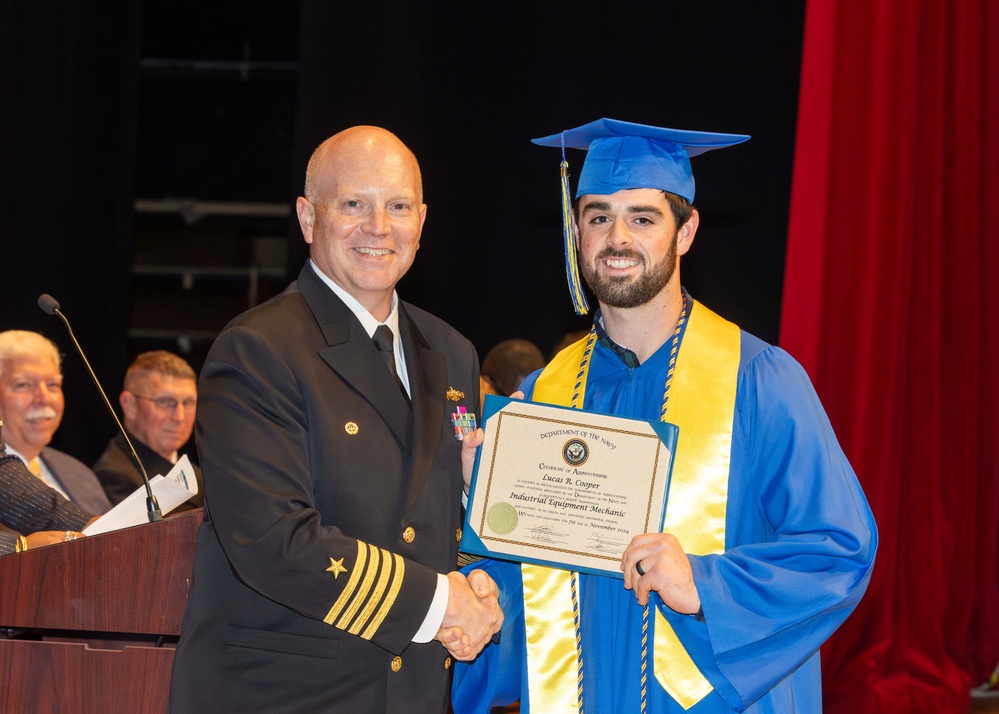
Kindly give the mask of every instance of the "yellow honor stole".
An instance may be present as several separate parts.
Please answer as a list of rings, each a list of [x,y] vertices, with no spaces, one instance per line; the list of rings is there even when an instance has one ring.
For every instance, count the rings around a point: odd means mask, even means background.
[[[675,536],[688,554],[702,555],[723,552],[729,470],[741,336],[739,328],[695,301],[688,318],[669,392],[668,421],[679,426],[679,438],[673,466],[664,529]],[[577,672],[578,643],[574,620],[571,572],[526,564],[522,566],[527,644],[528,690],[532,707],[544,712],[577,711],[580,683]],[[685,709],[689,709],[712,690],[663,615],[656,608],[654,632],[654,673],[662,688]],[[532,400],[570,407],[575,389],[585,395],[586,372],[579,372],[587,342],[586,338],[562,351],[537,378]]]

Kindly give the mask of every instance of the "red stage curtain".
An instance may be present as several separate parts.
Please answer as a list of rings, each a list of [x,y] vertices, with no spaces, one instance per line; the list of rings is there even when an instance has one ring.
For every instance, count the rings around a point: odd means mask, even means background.
[[[826,713],[967,712],[969,689],[983,681],[999,660],[999,177],[999,2],[988,0],[808,0],[780,342],[808,370],[875,511],[881,539],[873,580],[859,608],[823,649]]]

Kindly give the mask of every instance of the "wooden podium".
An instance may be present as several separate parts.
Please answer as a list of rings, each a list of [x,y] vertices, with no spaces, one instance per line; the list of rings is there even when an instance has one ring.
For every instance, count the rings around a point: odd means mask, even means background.
[[[0,624],[8,638],[0,638],[0,712],[7,714],[117,714],[166,713],[173,658],[190,587],[196,534],[205,514],[201,509],[159,521],[0,558]]]

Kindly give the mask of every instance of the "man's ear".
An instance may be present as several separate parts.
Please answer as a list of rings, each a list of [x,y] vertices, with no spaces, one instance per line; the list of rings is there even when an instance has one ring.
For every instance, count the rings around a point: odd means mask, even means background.
[[[136,412],[137,408],[135,395],[128,391],[122,391],[119,396],[119,402],[126,422],[134,422],[136,418]]]
[[[695,208],[691,214],[690,218],[683,224],[678,232],[677,249],[677,254],[681,256],[687,253],[690,248],[699,225],[699,213]]]
[[[303,197],[298,197],[296,201],[296,210],[302,233],[306,243],[311,244],[313,241],[313,229],[315,221],[315,209],[312,203]]]
[[[415,249],[419,250],[421,243],[422,233],[425,223],[427,215],[427,204],[421,204],[418,212],[419,218],[419,234],[416,242]]]

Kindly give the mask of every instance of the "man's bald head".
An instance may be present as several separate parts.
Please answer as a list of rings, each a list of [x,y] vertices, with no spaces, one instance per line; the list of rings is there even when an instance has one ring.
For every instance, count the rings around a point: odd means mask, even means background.
[[[336,180],[336,167],[343,162],[354,162],[361,158],[371,159],[376,158],[400,164],[412,162],[409,168],[415,177],[418,199],[423,202],[422,174],[414,153],[392,132],[376,126],[361,125],[346,129],[330,137],[317,147],[311,157],[307,167],[304,191],[304,197],[315,203],[330,182]]]

